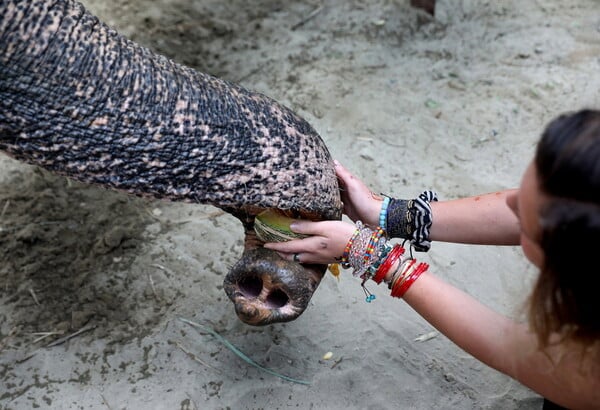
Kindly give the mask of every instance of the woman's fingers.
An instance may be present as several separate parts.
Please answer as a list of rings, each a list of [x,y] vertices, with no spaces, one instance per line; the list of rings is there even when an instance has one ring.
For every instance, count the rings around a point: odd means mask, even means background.
[[[342,193],[342,198],[346,197],[349,198],[353,196],[357,195],[361,196],[370,195],[371,191],[364,183],[350,172],[337,161],[336,169],[336,173],[340,181],[343,188]]]
[[[309,249],[310,249],[310,238],[303,239],[297,239],[289,241],[283,242],[273,242],[265,243],[264,246],[265,248],[274,250],[279,252],[291,254]]]
[[[290,225],[290,229],[295,233],[314,236],[315,235],[321,235],[326,236],[327,228],[333,221],[317,221],[317,222],[302,220],[296,220]]]
[[[276,243],[266,243],[264,247],[275,251],[283,258],[292,261],[303,263],[331,263],[335,260],[335,256],[331,256],[326,252],[323,253],[319,243],[322,238],[316,237],[310,237],[308,238]]]
[[[355,179],[355,178],[352,173],[351,173],[340,163],[336,160],[334,161],[335,165],[335,170],[338,177],[340,181],[340,185],[343,187],[346,187],[354,181],[351,180]]]
[[[350,217],[353,221],[360,220],[365,223],[370,224],[377,224],[383,198],[373,192],[359,179],[353,175],[338,162],[336,164],[336,173],[340,179],[340,183],[343,187],[341,194],[341,198],[344,205],[344,213]]]
[[[356,228],[353,224],[340,221],[322,221],[318,222],[302,221],[297,221],[292,224],[293,232],[311,235],[303,239],[297,239],[285,242],[269,243],[264,244],[265,248],[274,250],[280,254],[284,259],[291,260],[301,261],[301,263],[332,263],[341,256],[348,241],[353,234]]]
[[[341,189],[341,199],[344,205],[344,213],[351,217],[354,221],[356,214],[353,204],[352,198],[357,190],[360,189],[361,184],[359,180],[355,177],[344,167],[336,160],[335,162],[336,166],[335,168]]]

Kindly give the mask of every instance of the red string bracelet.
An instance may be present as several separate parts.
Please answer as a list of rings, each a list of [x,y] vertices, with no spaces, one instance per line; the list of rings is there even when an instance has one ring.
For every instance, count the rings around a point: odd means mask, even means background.
[[[402,282],[400,286],[394,286],[391,293],[391,296],[394,297],[402,298],[407,291],[410,287],[419,277],[423,273],[430,267],[427,263],[420,263],[408,278]]]
[[[405,249],[400,245],[396,244],[393,248],[389,253],[382,264],[380,265],[372,279],[378,284],[382,282],[385,276],[393,265],[404,253]]]

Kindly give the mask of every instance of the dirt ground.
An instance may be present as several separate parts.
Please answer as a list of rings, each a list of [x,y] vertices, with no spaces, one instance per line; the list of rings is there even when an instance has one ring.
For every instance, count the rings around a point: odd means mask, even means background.
[[[147,200],[76,183],[0,155],[0,409],[285,409],[541,409],[541,398],[523,386],[476,361],[438,333],[404,303],[390,298],[386,288],[370,287],[378,299],[367,305],[359,281],[345,271],[339,279],[327,274],[306,312],[294,322],[257,328],[240,323],[222,288],[223,277],[242,253],[242,225],[233,217],[207,205]],[[407,0],[242,1],[192,0],[84,0],[86,7],[125,36],[181,63],[269,95],[304,116],[319,132],[334,156],[377,191],[404,198],[413,197],[425,189],[435,189],[443,200],[517,186],[544,125],[561,112],[600,105],[600,2],[593,0],[501,1],[439,0],[436,18],[410,7]],[[417,256],[430,264],[433,272],[507,315],[519,318],[535,273],[517,248],[434,244],[431,252]],[[210,327],[259,364],[310,385],[284,380],[248,364],[216,337],[189,326],[181,317]]]

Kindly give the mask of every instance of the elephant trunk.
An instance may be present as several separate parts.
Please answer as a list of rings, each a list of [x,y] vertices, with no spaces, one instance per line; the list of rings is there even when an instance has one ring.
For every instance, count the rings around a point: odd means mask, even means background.
[[[224,289],[229,298],[233,301],[236,313],[243,322],[253,325],[264,325],[273,323],[290,321],[298,317],[306,309],[326,270],[326,265],[303,265],[290,262],[281,258],[275,253],[264,248],[248,249],[242,257],[233,267],[224,280]]]
[[[300,216],[312,219],[340,219],[341,203],[330,154],[318,134],[307,122],[285,107],[265,96],[178,64],[124,38],[94,17],[75,1],[8,0],[0,2],[0,149],[16,158],[84,182],[96,184],[138,195],[215,205],[240,218],[248,230],[256,213],[268,208],[293,210]]]

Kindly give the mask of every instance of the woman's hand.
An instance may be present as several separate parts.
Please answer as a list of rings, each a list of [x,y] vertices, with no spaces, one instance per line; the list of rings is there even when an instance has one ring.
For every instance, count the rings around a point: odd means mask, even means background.
[[[312,263],[327,264],[339,262],[347,243],[356,230],[355,225],[342,221],[324,221],[314,222],[298,220],[290,225],[293,232],[310,235],[308,238],[276,243],[266,243],[263,247],[277,251],[283,258],[303,263]],[[374,227],[378,225],[380,212],[383,198],[373,193],[364,183],[354,176],[337,161],[335,161],[335,169],[340,183],[342,200],[344,204],[344,213],[354,221],[358,220]]]
[[[342,221],[324,221],[314,222],[297,220],[290,225],[293,232],[310,235],[308,238],[294,240],[285,242],[272,243],[266,243],[263,247],[274,250],[283,258],[289,260],[294,260],[301,263],[310,263],[327,264],[339,262],[344,251],[346,245],[356,229],[355,225]]]
[[[379,215],[383,201],[382,197],[373,193],[364,183],[353,175],[336,160],[335,163],[335,168],[339,181],[341,189],[341,198],[344,205],[344,213],[355,222],[359,220],[367,225],[374,227],[378,226],[379,222]]]

